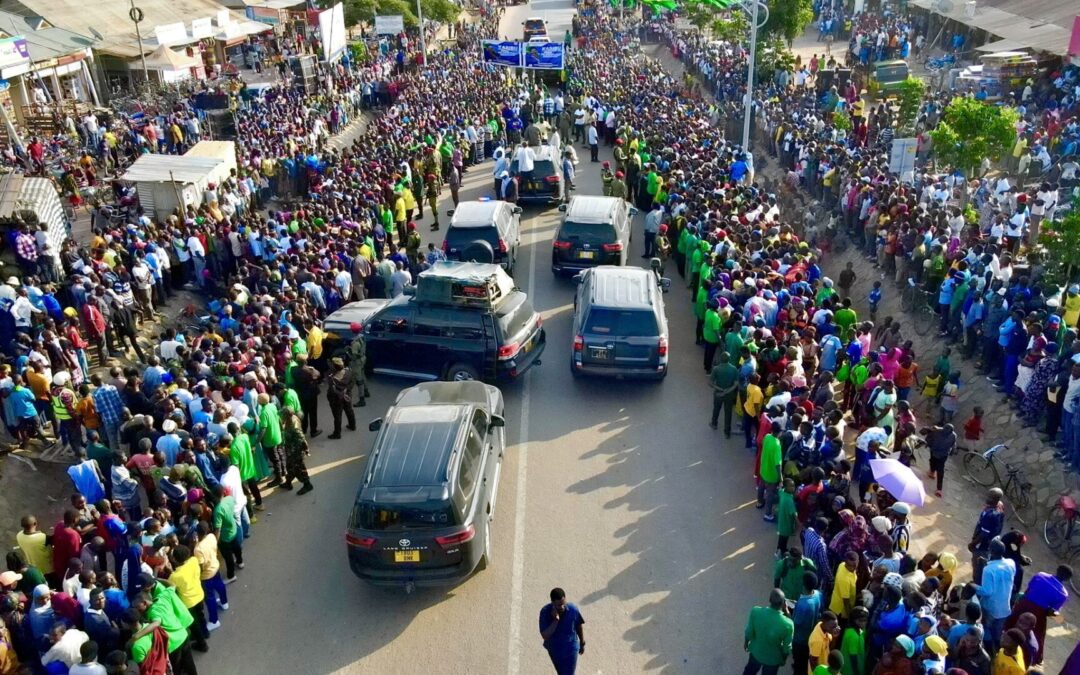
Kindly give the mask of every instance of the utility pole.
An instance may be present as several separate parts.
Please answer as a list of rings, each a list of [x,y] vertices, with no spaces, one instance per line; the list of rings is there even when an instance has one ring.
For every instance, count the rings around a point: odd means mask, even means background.
[[[417,13],[419,25],[419,35],[421,50],[423,56],[423,60],[426,65],[427,54],[425,34],[424,21],[422,10],[421,0],[416,0]]]
[[[130,7],[129,16],[135,25],[135,29],[136,33],[144,77],[144,81],[149,84],[148,68],[147,68],[141,33],[139,26],[144,17],[143,11],[135,6],[134,0],[130,0]]]
[[[748,151],[750,147],[750,139],[751,119],[753,103],[754,74],[755,68],[758,25],[759,0],[749,0],[751,6],[749,56],[748,61],[747,88],[744,105],[744,118],[742,144],[744,151]]]

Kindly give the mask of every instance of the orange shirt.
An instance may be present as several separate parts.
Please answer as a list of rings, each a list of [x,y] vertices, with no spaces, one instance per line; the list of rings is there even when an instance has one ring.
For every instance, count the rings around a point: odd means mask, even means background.
[[[898,368],[895,378],[895,383],[898,388],[909,388],[913,386],[918,368],[917,364],[913,363],[908,369],[902,366]]]
[[[91,396],[86,396],[79,400],[75,407],[75,411],[80,417],[84,426],[90,430],[97,430],[101,428],[101,420],[99,415],[96,410]]]
[[[45,374],[36,372],[28,368],[25,374],[25,378],[28,385],[35,395],[38,400],[50,401],[50,383]]]

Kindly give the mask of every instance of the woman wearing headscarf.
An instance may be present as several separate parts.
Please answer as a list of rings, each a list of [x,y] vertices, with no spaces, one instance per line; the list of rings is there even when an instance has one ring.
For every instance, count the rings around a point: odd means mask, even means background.
[[[860,515],[856,515],[848,509],[844,509],[838,512],[839,519],[845,524],[845,528],[835,535],[829,545],[830,557],[837,561],[842,561],[850,550],[860,554],[864,551],[869,534],[869,530],[866,520]]]
[[[28,622],[31,636],[35,644],[40,645],[47,637],[55,619],[55,614],[51,604],[51,591],[46,584],[40,584],[34,588],[31,600],[31,607],[28,617]]]
[[[1020,409],[1020,414],[1025,427],[1031,427],[1037,424],[1041,411],[1045,408],[1046,392],[1051,382],[1055,380],[1060,368],[1060,362],[1057,357],[1057,344],[1049,343],[1045,348],[1043,357],[1036,365],[1027,386],[1023,390],[1023,397]]]

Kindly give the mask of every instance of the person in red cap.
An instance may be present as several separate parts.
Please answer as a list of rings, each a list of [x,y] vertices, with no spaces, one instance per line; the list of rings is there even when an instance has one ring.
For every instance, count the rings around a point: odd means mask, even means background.
[[[601,176],[603,187],[603,196],[612,196],[612,184],[614,181],[614,176],[611,171],[610,166],[610,162],[606,161],[602,162]]]
[[[624,175],[622,171],[616,171],[614,175],[614,180],[611,181],[609,188],[609,192],[606,192],[609,196],[616,197],[626,200],[628,196],[627,188]]]

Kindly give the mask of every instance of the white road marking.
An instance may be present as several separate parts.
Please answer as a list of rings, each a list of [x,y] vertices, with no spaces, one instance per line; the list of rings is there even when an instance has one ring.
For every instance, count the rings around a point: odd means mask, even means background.
[[[521,404],[521,412],[519,425],[520,435],[514,527],[513,555],[510,606],[510,624],[508,644],[508,675],[516,675],[520,670],[520,654],[522,599],[524,568],[524,547],[526,516],[526,484],[528,453],[530,403],[532,386],[532,375],[527,373]],[[534,230],[529,232],[530,238],[533,245],[530,249],[528,271],[525,287],[530,290],[535,275],[537,234]]]

